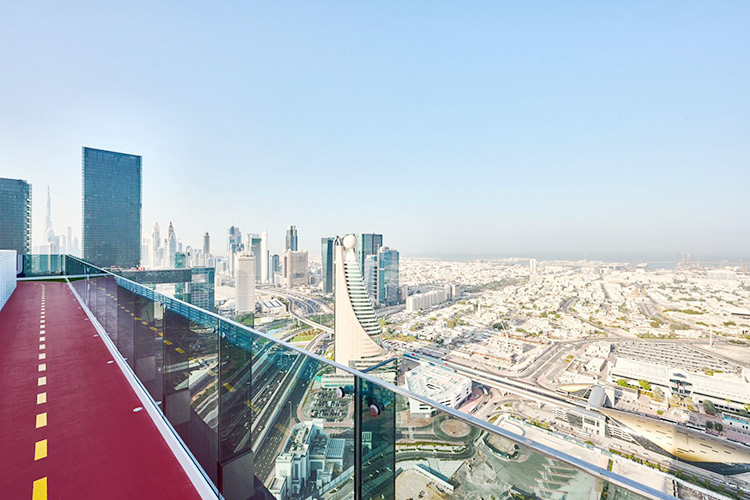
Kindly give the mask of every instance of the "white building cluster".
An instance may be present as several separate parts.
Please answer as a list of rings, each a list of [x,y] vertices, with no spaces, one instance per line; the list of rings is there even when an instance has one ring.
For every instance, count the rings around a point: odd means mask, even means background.
[[[405,376],[406,387],[411,391],[452,408],[457,408],[470,397],[472,390],[472,380],[449,369],[423,364],[407,372]],[[433,414],[435,408],[413,399],[409,399],[411,416],[428,417]]]
[[[315,488],[321,488],[332,480],[336,471],[340,472],[344,466],[345,439],[333,438],[323,431],[323,420],[317,420],[301,422],[294,426],[290,435],[285,444],[282,453],[275,459],[275,478],[270,489],[271,493],[279,500],[285,500],[291,496],[299,495],[308,483],[312,482]]]
[[[428,292],[415,294],[410,296],[406,299],[406,312],[415,312],[438,305],[450,300],[455,300],[460,294],[460,289],[458,285],[445,284],[442,289],[433,290]]]

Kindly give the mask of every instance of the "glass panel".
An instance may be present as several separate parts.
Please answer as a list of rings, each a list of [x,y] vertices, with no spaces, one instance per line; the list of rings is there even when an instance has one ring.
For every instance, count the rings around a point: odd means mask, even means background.
[[[118,304],[118,287],[113,277],[109,277],[105,280],[106,286],[106,295],[107,299],[105,305],[105,328],[110,338],[115,345],[117,345],[117,336],[118,314],[119,309]]]
[[[399,395],[397,399],[397,427],[399,431],[396,447],[396,498],[439,498],[452,499],[475,498],[509,498],[524,499],[541,498],[557,500],[587,500],[593,498],[601,498],[605,482],[575,467],[519,444],[498,434],[490,433],[452,415],[439,411],[417,400]],[[500,426],[518,434],[523,434],[523,423],[500,417]],[[623,498],[622,489],[611,486],[609,497]]]
[[[89,278],[87,286],[87,305],[94,316],[96,316],[96,305],[98,288],[97,287],[96,278]]]
[[[134,295],[133,300],[134,325],[133,352],[133,362],[135,374],[155,401],[161,401],[163,396],[162,366],[164,345],[159,332],[163,332],[163,307],[149,298],[139,295]]]
[[[220,420],[219,424],[220,440],[220,461],[225,461],[251,449],[250,431],[251,421],[251,407],[252,360],[251,353],[252,335],[246,330],[224,321],[219,321],[221,363],[220,372]]]
[[[358,396],[360,407],[359,415],[361,419],[359,435],[361,446],[361,498],[365,500],[373,499],[394,498],[395,486],[395,453],[397,400],[394,393],[378,385],[363,379],[358,379]],[[397,360],[385,363],[368,371],[368,375],[383,379],[389,382],[395,382],[397,377]]]
[[[68,255],[64,255],[64,264],[65,274],[69,276],[74,276],[84,274],[82,262]]]
[[[132,292],[122,287],[117,287],[117,300],[116,327],[117,333],[113,336],[116,340],[116,347],[132,370],[134,368],[134,361],[133,357],[134,351],[134,334],[135,296]]]
[[[94,308],[92,310],[100,324],[106,329],[106,312],[105,308],[107,299],[106,295],[107,291],[106,286],[107,277],[99,277],[94,280],[96,288],[96,300]]]
[[[252,416],[252,448],[255,453],[254,472],[257,486],[261,483],[277,498],[305,499],[310,498],[343,500],[354,496],[354,453],[352,376],[339,377],[331,367],[283,346],[255,337],[252,346],[253,359],[251,404]],[[342,386],[349,389],[343,392],[337,390]]]
[[[171,299],[165,298],[164,323],[164,351],[163,355],[165,371],[163,408],[168,419],[212,480],[218,485],[218,418],[219,414],[218,391],[218,323],[212,316]]]
[[[34,277],[60,275],[64,274],[64,256],[57,254],[25,254],[22,261],[23,269],[22,273],[24,277]]]

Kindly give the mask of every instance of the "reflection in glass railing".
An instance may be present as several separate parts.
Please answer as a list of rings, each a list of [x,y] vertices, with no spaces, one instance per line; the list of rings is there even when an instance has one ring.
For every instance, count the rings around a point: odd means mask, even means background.
[[[319,356],[320,346],[311,345],[308,352],[75,259],[66,256],[60,269],[77,277],[70,282],[193,458],[227,500],[272,496],[281,500],[408,499],[498,499],[502,498],[591,499],[631,497],[670,498],[666,495],[521,437],[523,430],[501,429],[397,387],[400,377],[398,360],[387,360],[360,373]]]

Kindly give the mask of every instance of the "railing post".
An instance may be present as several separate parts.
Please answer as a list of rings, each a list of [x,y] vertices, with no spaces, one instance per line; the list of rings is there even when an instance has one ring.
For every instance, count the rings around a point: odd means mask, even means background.
[[[363,462],[362,457],[362,395],[361,379],[355,376],[354,383],[354,500],[362,500],[362,466]]]

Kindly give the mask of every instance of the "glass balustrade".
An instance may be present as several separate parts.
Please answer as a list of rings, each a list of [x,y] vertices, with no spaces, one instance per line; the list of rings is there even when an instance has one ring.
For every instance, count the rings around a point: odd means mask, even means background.
[[[361,372],[334,363],[319,355],[315,344],[306,351],[66,255],[55,264],[30,259],[32,269],[42,272],[45,266],[72,277],[70,283],[187,450],[226,500],[275,497],[282,500],[408,499],[539,499],[568,500],[672,497],[574,457],[524,436],[523,424],[500,414],[493,425],[405,390],[397,359],[389,360]]]

